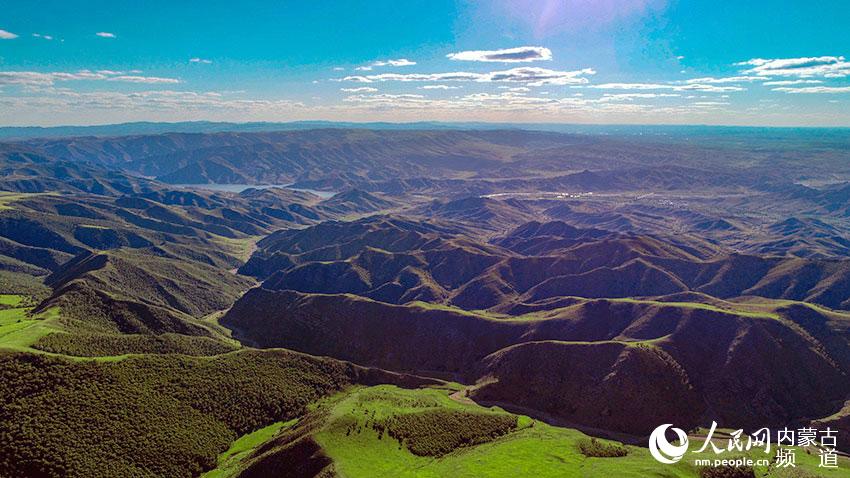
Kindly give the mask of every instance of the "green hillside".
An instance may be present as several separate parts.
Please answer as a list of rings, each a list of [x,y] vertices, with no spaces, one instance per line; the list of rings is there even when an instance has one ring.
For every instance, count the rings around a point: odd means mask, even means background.
[[[273,476],[279,472],[284,476],[294,476],[284,471],[286,466],[297,468],[304,464],[296,458],[315,461],[320,456],[324,465],[315,475],[353,478],[383,476],[406,477],[508,477],[523,476],[556,477],[701,477],[699,468],[683,461],[675,465],[659,465],[650,455],[647,449],[589,437],[577,430],[552,426],[525,416],[514,415],[497,408],[485,408],[459,398],[455,387],[407,390],[387,385],[372,387],[357,387],[320,401],[298,422],[280,423],[243,438],[219,458],[220,467],[203,476],[209,478]],[[850,462],[842,460],[841,469],[827,472],[817,468],[818,458],[803,450],[797,450],[798,468],[791,474],[775,469],[755,469],[755,477],[850,476]],[[443,416],[442,423],[449,423],[452,417],[463,417],[464,426],[447,428],[433,425],[426,417],[436,413]],[[405,437],[401,440],[387,429],[387,423],[402,423]],[[453,450],[448,453],[421,453],[423,441],[435,451],[446,445]],[[493,432],[493,418],[511,425],[507,429]],[[294,452],[308,442],[313,446],[311,455]],[[762,458],[754,451],[751,457]],[[694,449],[702,445],[697,440]]]

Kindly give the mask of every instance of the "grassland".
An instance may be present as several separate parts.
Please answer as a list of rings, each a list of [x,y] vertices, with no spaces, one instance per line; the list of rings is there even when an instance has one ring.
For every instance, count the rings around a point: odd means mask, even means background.
[[[793,301],[781,301],[782,304],[764,303],[755,304],[743,303],[736,303],[723,301],[723,306],[714,305],[700,302],[668,301],[628,298],[608,298],[590,299],[579,297],[565,296],[564,299],[572,299],[577,303],[603,300],[618,303],[625,303],[661,307],[674,307],[688,309],[700,309],[719,313],[753,318],[772,319],[780,319],[779,315],[772,311],[775,306],[795,304],[810,304]],[[460,314],[493,320],[539,320],[549,316],[557,315],[563,308],[558,308],[545,311],[533,312],[514,316],[483,310],[468,311],[459,307],[449,305],[429,303],[422,301],[413,301],[406,305],[419,307],[423,309],[449,311]]]
[[[779,319],[779,315],[771,312],[758,310],[751,310],[752,308],[742,304],[727,303],[730,307],[719,307],[715,305],[698,302],[670,302],[640,299],[626,298],[615,298],[611,299],[605,299],[614,302],[632,303],[639,304],[653,305],[661,307],[675,307],[706,310],[719,313],[734,315],[752,318],[773,319]]]
[[[686,460],[674,465],[659,465],[650,455],[647,449],[589,437],[576,430],[551,426],[524,416],[512,415],[498,408],[487,409],[474,404],[458,402],[449,397],[454,387],[408,390],[386,385],[365,388],[359,387],[322,400],[311,407],[307,416],[321,417],[322,425],[305,429],[331,460],[333,471],[347,478],[383,476],[404,477],[513,477],[518,476],[553,477],[700,477],[700,470]],[[517,424],[509,433],[485,437],[480,443],[452,447],[450,454],[426,455],[413,453],[407,438],[399,442],[380,425],[402,417],[413,418],[406,422],[416,428],[416,416],[436,412],[449,415],[511,418]],[[263,444],[263,439],[299,434],[298,427],[287,421],[242,438],[219,458],[219,468],[207,474],[205,478],[225,478],[237,476],[257,458],[248,458],[253,450],[256,455],[268,454],[268,443]],[[796,449],[798,468],[791,474],[784,470],[757,468],[754,475],[758,477],[815,476],[836,477],[850,476],[850,464],[843,458],[839,470],[819,469],[816,450]],[[605,457],[588,456],[588,442],[615,452]],[[470,433],[477,421],[470,420],[468,429],[457,429],[455,434]],[[450,443],[458,437],[448,434],[432,435]],[[695,437],[691,446],[692,451],[701,446],[701,438]],[[751,451],[749,457],[766,458],[760,451]],[[715,458],[711,455],[693,455],[693,458]],[[243,463],[233,463],[242,456]]]
[[[271,439],[281,431],[291,427],[299,420],[294,419],[284,422],[277,422],[248,434],[240,437],[231,444],[228,450],[221,454],[217,459],[217,464],[216,468],[207,472],[202,474],[200,478],[226,478],[237,475],[239,471],[239,462],[256,449]]]
[[[250,236],[242,238],[232,238],[221,236],[215,236],[214,241],[225,251],[229,254],[237,258],[242,262],[246,262],[257,248],[256,243],[264,236]]]
[[[25,296],[20,295],[16,294],[0,294],[0,306],[18,307],[24,300]]]
[[[39,196],[57,194],[55,193],[28,193],[6,192],[0,192],[0,211],[4,210],[15,209],[11,204],[17,201],[23,200],[32,197]]]
[[[665,474],[653,475],[659,466],[644,449],[629,447],[629,456],[622,458],[587,458],[580,452],[579,441],[588,437],[578,431],[550,426],[523,416],[517,417],[516,431],[475,446],[461,448],[442,457],[418,456],[396,440],[379,437],[378,433],[367,426],[366,422],[435,409],[467,413],[483,413],[507,416],[511,415],[497,408],[488,409],[451,400],[447,391],[430,389],[404,390],[389,386],[378,386],[353,393],[334,404],[327,426],[316,434],[316,439],[335,463],[335,467],[341,475],[351,477],[387,476],[408,477],[502,477],[525,476],[553,477],[578,476],[695,476],[694,470],[682,464],[663,469]],[[364,431],[354,434],[345,434],[354,423]]]
[[[25,351],[33,351],[32,345],[40,339],[60,329],[55,322],[59,315],[59,308],[51,308],[39,314],[32,315],[32,297],[16,294],[1,294],[0,299],[0,305],[7,307],[0,310],[0,350]]]

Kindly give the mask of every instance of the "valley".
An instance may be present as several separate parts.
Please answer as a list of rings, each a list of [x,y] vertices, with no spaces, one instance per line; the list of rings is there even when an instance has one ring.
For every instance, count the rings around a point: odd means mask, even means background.
[[[285,131],[214,131],[16,139],[0,145],[0,476],[350,477],[387,476],[709,476],[691,461],[659,466],[646,446],[653,429],[668,422],[691,433],[693,449],[713,421],[724,430],[817,426],[837,430],[839,451],[850,452],[850,170],[847,154],[850,138],[842,129],[814,136],[803,130],[688,131],[687,135],[584,134],[514,129],[366,129],[332,127]],[[797,447],[798,475],[770,463],[734,476],[850,476],[850,462],[843,453],[835,470],[818,468],[819,446]]]

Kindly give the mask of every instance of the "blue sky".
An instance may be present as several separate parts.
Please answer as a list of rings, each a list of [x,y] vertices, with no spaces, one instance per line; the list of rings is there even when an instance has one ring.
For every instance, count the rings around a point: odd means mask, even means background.
[[[225,120],[230,121],[282,121],[312,119],[359,121],[490,121],[588,123],[791,125],[850,126],[850,20],[850,3],[845,0],[793,1],[622,0],[364,1],[240,1],[0,1],[0,125],[94,124],[129,121]]]

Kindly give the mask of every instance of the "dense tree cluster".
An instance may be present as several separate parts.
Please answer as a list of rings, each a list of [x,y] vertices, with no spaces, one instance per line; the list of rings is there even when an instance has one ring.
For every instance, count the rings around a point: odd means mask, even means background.
[[[756,474],[751,466],[728,466],[707,467],[701,468],[699,472],[700,478],[755,478]],[[798,478],[807,478],[817,476],[811,474],[807,471],[801,470],[790,469],[786,476]]]
[[[598,457],[602,458],[613,457],[622,457],[628,455],[628,449],[620,443],[601,441],[593,437],[578,440],[577,444],[580,452],[587,457]]]
[[[90,357],[119,355],[128,353],[139,354],[180,354],[196,356],[216,355],[234,351],[237,347],[209,337],[191,336],[175,334],[152,335],[138,334],[119,335],[111,334],[89,334],[85,333],[73,334],[54,333],[41,338],[34,344],[35,348],[49,352],[69,355]]]
[[[40,278],[26,274],[18,273],[6,270],[0,270],[0,289],[0,294],[15,294],[27,296],[30,302],[36,302],[44,299],[49,295],[50,289],[43,284]],[[0,262],[0,269],[2,269],[2,265]]]
[[[169,477],[194,476],[214,466],[217,457],[235,437],[276,421],[289,419],[302,414],[307,404],[350,383],[350,367],[339,362],[314,358],[288,352],[245,352],[227,354],[214,358],[197,358],[175,355],[135,357],[115,362],[73,361],[32,354],[0,354],[0,461],[0,476],[77,477],[93,478],[123,476]]]
[[[388,419],[382,424],[375,424],[380,435],[385,428],[387,434],[407,446],[411,453],[421,456],[441,456],[451,452],[460,447],[483,443],[508,433],[517,427],[517,416],[507,414],[479,413],[445,409],[433,409],[414,413],[396,415]]]

